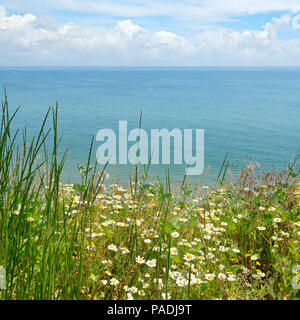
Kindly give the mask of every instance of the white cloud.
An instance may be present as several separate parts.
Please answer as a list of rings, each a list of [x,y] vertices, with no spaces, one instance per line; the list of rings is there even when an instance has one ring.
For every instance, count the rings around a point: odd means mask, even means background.
[[[53,9],[62,9],[83,12],[97,13],[102,14],[120,17],[128,17],[132,18],[136,17],[155,16],[167,16],[179,19],[201,19],[202,22],[213,21],[213,22],[231,19],[234,16],[238,16],[242,14],[254,14],[278,11],[290,11],[294,13],[300,11],[300,5],[299,0],[208,0],[128,0],[125,2],[121,0],[45,0],[46,6]],[[29,2],[39,2],[39,0],[34,1],[32,0]],[[14,0],[8,0],[15,2],[21,2]]]
[[[264,27],[264,31],[268,34],[268,37],[270,37],[274,39],[277,38],[277,32],[281,30],[288,30],[290,29],[291,15],[289,14],[285,14],[287,15],[284,15],[279,18],[272,18],[272,22],[267,23]]]
[[[300,5],[299,0],[163,0],[129,0],[125,1],[121,0],[34,0],[1,0],[2,4],[9,9],[25,12],[30,8],[36,12],[47,14],[50,10],[67,10],[70,12],[88,13],[106,15],[126,19],[132,19],[138,17],[150,17],[167,16],[179,20],[192,20],[201,24],[208,22],[227,21],[237,16],[273,12],[288,11],[294,13],[300,12]]]
[[[259,30],[250,30],[241,32],[229,29],[214,27],[208,27],[192,38],[186,38],[174,33],[163,30],[153,33],[135,24],[130,20],[121,20],[112,28],[85,26],[73,23],[68,23],[60,25],[48,22],[31,14],[6,16],[5,10],[0,10],[0,65],[90,65],[178,65],[222,65],[226,66],[235,65],[300,65],[299,57],[300,53],[300,39],[280,40],[277,35],[279,30],[290,28],[293,20],[293,15],[284,15],[279,18],[274,18]]]
[[[294,30],[296,30],[300,29],[300,14],[296,15],[298,16],[293,17],[292,22],[292,26]]]
[[[0,18],[7,16],[6,15],[6,11],[4,7],[0,5]]]

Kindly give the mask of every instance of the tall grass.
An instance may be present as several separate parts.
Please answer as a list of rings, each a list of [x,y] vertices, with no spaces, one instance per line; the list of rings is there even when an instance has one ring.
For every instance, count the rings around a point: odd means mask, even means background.
[[[126,189],[115,184],[104,188],[105,167],[99,171],[96,164],[92,163],[92,139],[86,164],[78,167],[82,178],[80,183],[72,185],[62,185],[60,181],[67,150],[59,157],[60,140],[58,130],[58,107],[48,109],[37,136],[28,141],[26,129],[14,131],[12,125],[17,111],[10,116],[6,94],[2,106],[2,115],[0,137],[0,266],[4,266],[6,271],[6,289],[0,290],[0,299],[217,299],[299,299],[299,291],[293,284],[293,267],[300,263],[299,248],[300,223],[299,202],[300,189],[297,159],[282,173],[272,171],[256,178],[253,165],[249,164],[234,182],[226,177],[230,160],[226,157],[220,170],[216,187],[197,187],[186,184],[185,177],[177,191],[172,188],[168,171],[165,182],[148,180],[149,163],[140,176],[137,165]],[[52,129],[46,129],[50,121]]]
[[[54,288],[58,285],[64,289],[65,298],[75,299],[79,297],[79,288],[82,282],[84,261],[82,255],[84,239],[82,235],[88,223],[87,215],[89,209],[101,187],[103,174],[98,175],[95,168],[93,172],[82,170],[82,183],[75,185],[84,204],[81,208],[81,218],[70,225],[67,220],[68,214],[80,204],[65,203],[61,190],[60,179],[67,151],[58,160],[58,150],[60,142],[57,130],[58,124],[57,119],[58,107],[50,108],[47,112],[37,136],[27,143],[26,127],[21,134],[22,146],[16,145],[20,135],[20,131],[12,132],[12,123],[17,111],[11,117],[9,114],[7,97],[5,93],[5,98],[2,104],[2,116],[0,137],[0,265],[5,266],[7,277],[6,290],[0,291],[1,297],[5,299],[48,299],[53,298]],[[45,126],[51,113],[52,119],[52,128],[45,132]],[[48,151],[47,139],[52,135],[52,149]],[[91,160],[91,153],[90,151],[87,166],[89,167]]]

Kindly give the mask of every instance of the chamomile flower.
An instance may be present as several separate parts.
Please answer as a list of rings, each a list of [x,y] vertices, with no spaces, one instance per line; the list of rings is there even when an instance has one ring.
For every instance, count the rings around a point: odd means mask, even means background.
[[[139,264],[144,264],[146,262],[144,258],[140,256],[137,256],[136,258],[136,262]]]
[[[88,246],[87,244],[87,249],[90,250],[92,250],[95,246],[94,242],[91,242]]]
[[[177,255],[178,253],[178,251],[176,247],[172,247],[171,249],[170,247],[170,254],[173,255]]]
[[[93,274],[91,274],[90,276],[90,280],[91,278],[94,282],[96,280],[96,276]]]
[[[107,250],[116,251],[114,252],[118,251],[118,249],[116,245],[112,244],[110,244],[107,248],[109,249]]]
[[[153,260],[148,260],[146,263],[146,265],[152,268],[156,267],[156,259],[151,259]]]
[[[226,275],[222,273],[219,273],[218,275],[218,279],[221,280],[225,280],[226,279]]]
[[[177,232],[172,232],[171,235],[174,239],[175,238],[179,237],[179,233]]]
[[[129,291],[127,294],[127,300],[134,300],[133,296]]]
[[[141,290],[138,291],[138,294],[141,296],[145,296],[145,291],[141,289]]]
[[[210,281],[214,280],[215,276],[215,274],[213,273],[209,273],[205,275],[205,279]]]
[[[110,283],[111,285],[115,286],[119,284],[119,281],[115,278],[111,278]]]
[[[121,248],[121,253],[124,254],[125,254],[129,253],[129,249],[126,247],[121,247],[120,250]]]
[[[196,257],[192,254],[188,253],[184,255],[184,260],[189,261],[191,261],[195,259]]]
[[[170,300],[171,298],[171,294],[169,293],[166,294],[165,292],[161,294],[163,295],[162,296],[163,300]]]
[[[214,258],[215,256],[213,253],[209,252],[206,257],[206,258],[210,260]]]
[[[138,289],[134,286],[133,285],[130,289],[131,292],[133,293],[137,293],[138,291]]]
[[[233,275],[229,275],[227,278],[228,281],[232,282],[236,280],[235,277],[235,275],[231,274]]]
[[[261,231],[267,230],[266,229],[266,227],[262,226],[258,226],[257,229]]]
[[[261,272],[262,271],[257,271],[257,274],[260,278],[265,277],[265,273]]]
[[[198,278],[193,278],[195,279],[192,279],[191,283],[194,284],[198,285],[204,282],[202,280]]]
[[[182,287],[186,286],[187,285],[187,281],[184,279],[177,279],[176,282],[177,286]]]

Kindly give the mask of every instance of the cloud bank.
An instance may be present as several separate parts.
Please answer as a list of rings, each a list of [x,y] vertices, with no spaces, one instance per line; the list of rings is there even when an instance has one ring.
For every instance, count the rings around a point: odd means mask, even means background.
[[[227,20],[243,14],[258,14],[271,12],[288,11],[294,13],[300,11],[300,5],[299,0],[218,0],[126,0],[128,1],[120,0],[57,0],[2,0],[2,3],[9,8],[24,10],[28,8],[36,8],[44,12],[51,10],[63,10],[71,12],[88,13],[105,15],[114,17],[125,18],[150,17],[166,16],[174,18],[178,20],[182,19],[186,19],[190,20],[194,18],[200,19],[204,23],[210,21],[214,22]]]
[[[164,30],[153,32],[145,29],[128,19],[121,20],[112,27],[89,26],[72,23],[60,24],[56,22],[51,22],[30,13],[26,14],[7,15],[5,8],[0,5],[0,66],[7,66],[274,66],[278,65],[287,66],[300,66],[300,38],[282,40],[278,35],[281,30],[298,29],[300,21],[296,8],[294,13],[286,14],[278,18],[274,18],[258,30],[239,31],[218,27],[206,27],[195,35],[189,38]],[[75,1],[61,1],[67,4]]]

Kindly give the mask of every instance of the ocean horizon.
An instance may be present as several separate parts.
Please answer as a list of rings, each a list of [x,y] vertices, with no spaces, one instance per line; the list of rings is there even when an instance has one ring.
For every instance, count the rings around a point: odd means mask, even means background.
[[[147,131],[151,129],[204,129],[205,143],[204,158],[205,174],[200,176],[190,176],[191,181],[206,184],[214,183],[227,152],[230,159],[230,169],[235,175],[250,161],[257,163],[257,171],[276,170],[284,170],[290,159],[300,153],[300,68],[282,67],[0,67],[0,86],[6,87],[11,113],[18,105],[22,106],[15,119],[13,127],[18,128],[27,127],[29,137],[36,134],[49,107],[59,103],[59,132],[62,136],[61,156],[65,148],[70,147],[62,176],[63,183],[75,183],[80,179],[77,164],[86,164],[91,139],[100,129],[110,128],[117,132],[119,120],[128,121],[128,130],[138,127],[140,115],[142,111],[142,122],[141,127]],[[150,171],[153,176],[163,177],[168,168],[172,184],[182,181],[186,165],[152,165]],[[121,183],[126,183],[134,168],[130,165],[110,165],[107,172]],[[96,160],[95,152],[100,143],[95,141],[92,162]]]

